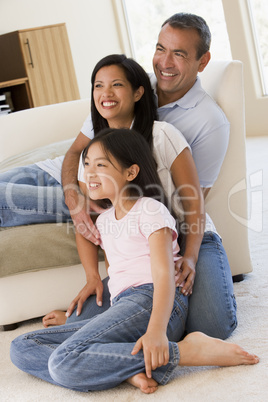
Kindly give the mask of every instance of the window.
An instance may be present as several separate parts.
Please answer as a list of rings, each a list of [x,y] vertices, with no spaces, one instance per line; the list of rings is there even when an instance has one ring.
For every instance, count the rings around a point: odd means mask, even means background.
[[[262,78],[263,92],[266,95],[268,95],[268,49],[267,45],[268,41],[268,4],[267,0],[248,0],[252,25],[254,34],[255,44],[257,50],[259,66]]]
[[[126,18],[128,22],[134,57],[142,65],[146,71],[152,71],[152,60],[158,35],[162,24],[168,17],[178,12],[187,12],[196,14],[201,16],[205,19],[209,26],[212,34],[212,40],[211,49],[212,59],[232,59],[228,35],[226,27],[223,9],[221,0],[180,0],[178,3],[178,0],[124,0],[124,5]]]

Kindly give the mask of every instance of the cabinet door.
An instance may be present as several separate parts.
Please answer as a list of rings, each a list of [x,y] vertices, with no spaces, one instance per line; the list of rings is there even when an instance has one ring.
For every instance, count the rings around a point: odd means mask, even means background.
[[[27,31],[23,31],[19,33],[21,44],[23,54],[33,100],[34,106],[39,106],[62,102],[72,100],[79,99],[79,93],[69,43],[66,28],[64,24],[61,25],[39,28]]]

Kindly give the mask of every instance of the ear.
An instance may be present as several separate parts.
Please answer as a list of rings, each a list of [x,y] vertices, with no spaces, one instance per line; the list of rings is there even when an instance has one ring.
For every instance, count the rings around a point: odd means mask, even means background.
[[[210,60],[211,56],[211,55],[209,51],[207,52],[200,58],[200,62],[198,71],[201,72],[204,70]]]
[[[137,176],[140,170],[139,166],[136,164],[134,164],[128,168],[127,171],[127,176],[126,180],[129,181],[133,181]]]
[[[144,93],[144,88],[145,87],[141,86],[135,91],[134,98],[135,102],[139,101],[142,97]]]

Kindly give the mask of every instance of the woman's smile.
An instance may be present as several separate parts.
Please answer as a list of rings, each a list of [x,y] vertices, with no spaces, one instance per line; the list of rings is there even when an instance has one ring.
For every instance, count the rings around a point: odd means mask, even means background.
[[[103,107],[106,108],[111,108],[117,105],[119,103],[115,101],[103,101],[102,104]]]
[[[130,127],[134,117],[134,112],[135,104],[140,98],[132,87],[125,74],[124,70],[120,67],[116,65],[109,66],[105,66],[98,71],[95,78],[94,85],[93,94],[95,105],[98,111],[107,121],[110,127],[116,128],[121,127]]]

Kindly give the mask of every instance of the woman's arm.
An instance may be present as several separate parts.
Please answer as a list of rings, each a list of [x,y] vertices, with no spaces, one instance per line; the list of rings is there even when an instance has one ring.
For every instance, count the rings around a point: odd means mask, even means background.
[[[65,197],[65,202],[69,209],[72,219],[77,230],[86,238],[96,244],[99,244],[99,234],[91,219],[86,207],[85,198],[79,189],[77,178],[80,154],[90,141],[81,131],[68,151],[65,156],[62,167],[62,184]]]
[[[183,257],[177,261],[176,266],[178,273],[177,280],[177,284],[184,284],[182,290],[185,295],[191,294],[195,276],[195,267],[198,257],[199,251],[203,236],[205,225],[205,220],[204,201],[199,182],[197,171],[191,154],[188,148],[186,148],[180,153],[174,161],[171,167],[171,173],[174,184],[177,190],[178,195],[182,202],[184,214],[184,222],[180,229],[185,238],[185,249]]]
[[[151,371],[159,367],[168,363],[169,357],[169,349],[167,335],[167,327],[174,302],[175,291],[174,274],[174,263],[172,245],[172,231],[166,227],[151,234],[149,238],[149,242],[151,261],[151,265],[154,288],[153,305],[151,316],[146,332],[137,342],[132,352],[133,356],[141,349],[143,349],[146,372],[147,377],[151,379]]]

